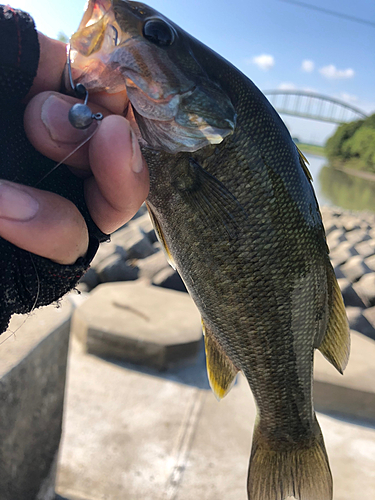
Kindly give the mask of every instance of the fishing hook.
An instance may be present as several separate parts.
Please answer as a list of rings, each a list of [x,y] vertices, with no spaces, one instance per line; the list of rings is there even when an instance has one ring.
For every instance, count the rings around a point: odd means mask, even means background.
[[[103,119],[102,113],[93,113],[87,104],[89,95],[88,91],[83,84],[79,83],[75,85],[74,84],[72,76],[71,63],[71,47],[68,43],[67,50],[67,62],[68,74],[71,87],[77,97],[84,100],[83,105],[82,103],[78,103],[72,106],[68,114],[69,121],[73,127],[84,130],[90,126],[94,120],[99,121]]]

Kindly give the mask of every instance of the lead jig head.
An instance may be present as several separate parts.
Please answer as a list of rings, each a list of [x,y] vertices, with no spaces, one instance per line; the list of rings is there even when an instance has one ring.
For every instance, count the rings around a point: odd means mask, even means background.
[[[83,130],[88,128],[92,124],[93,120],[99,121],[103,119],[102,113],[93,114],[87,103],[89,95],[87,90],[84,85],[80,83],[74,86],[71,69],[71,60],[70,56],[71,48],[69,43],[67,50],[67,63],[69,79],[71,87],[75,94],[77,98],[84,99],[84,103],[82,104],[78,103],[72,106],[69,112],[68,118],[71,125],[77,129]]]

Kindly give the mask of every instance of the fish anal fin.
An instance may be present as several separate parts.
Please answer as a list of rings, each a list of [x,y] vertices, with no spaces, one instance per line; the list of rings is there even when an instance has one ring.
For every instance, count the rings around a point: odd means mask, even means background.
[[[222,399],[231,389],[235,381],[238,370],[230,360],[221,347],[210,330],[207,328],[202,319],[202,324],[205,342],[207,370],[209,382],[212,390],[218,400]]]
[[[166,242],[165,237],[156,216],[155,215],[148,203],[146,201],[146,206],[148,210],[150,218],[152,222],[155,232],[160,243],[163,249],[168,262],[173,269],[176,270],[176,265],[174,261],[173,257]]]
[[[350,346],[350,332],[344,304],[341,292],[332,268],[330,264],[327,271],[328,285],[328,293],[329,317],[326,332],[320,345],[318,348],[327,360],[342,374],[349,360]]]
[[[298,152],[300,164],[307,177],[309,181],[312,181],[313,180],[310,172],[308,168],[309,163],[307,159],[303,153],[302,153],[298,147],[297,145],[296,147]]]
[[[257,420],[254,431],[248,478],[248,498],[252,500],[285,500],[291,496],[299,500],[332,500],[333,489],[332,484],[332,477],[322,435],[318,423],[316,422],[317,428],[315,434],[300,443],[286,442],[282,444],[272,442],[269,437],[261,431],[261,420]]]

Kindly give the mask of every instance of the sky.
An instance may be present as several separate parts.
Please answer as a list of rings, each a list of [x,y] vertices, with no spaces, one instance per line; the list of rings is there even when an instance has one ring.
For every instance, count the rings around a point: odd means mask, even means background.
[[[309,90],[342,100],[370,114],[375,112],[375,0],[303,0],[312,5],[371,22],[372,25],[352,21],[279,0],[149,0],[147,3],[230,61],[244,73],[263,91],[281,89],[294,89]],[[59,3],[48,0],[8,0],[11,6],[25,10],[33,16],[39,30],[50,37],[56,37],[60,30],[69,36],[78,27],[85,5],[85,0],[65,0]],[[335,125],[289,116],[282,116],[293,136],[305,142],[321,144],[335,131]]]

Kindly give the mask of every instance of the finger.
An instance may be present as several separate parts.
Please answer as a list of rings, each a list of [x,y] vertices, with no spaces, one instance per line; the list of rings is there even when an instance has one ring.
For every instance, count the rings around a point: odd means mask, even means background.
[[[121,116],[111,115],[104,119],[95,135],[90,142],[90,163],[93,176],[85,180],[85,191],[86,203],[89,209],[91,216],[99,228],[106,233],[110,233],[117,229],[131,218],[137,211],[148,195],[149,185],[148,169],[143,158],[136,138],[132,131],[128,121]]]
[[[84,220],[80,213],[73,203],[53,193],[5,181],[0,181],[0,236],[21,248],[61,264],[72,264],[80,257],[85,255],[88,247],[88,231]]]
[[[110,111],[114,114],[123,115],[126,111],[129,101],[126,90],[117,93],[111,94],[104,92],[92,93],[90,96],[90,101],[99,105],[105,108]]]
[[[49,38],[38,31],[38,37],[40,49],[40,54],[37,74],[33,82],[33,84],[25,100],[27,102],[34,96],[39,93],[49,90],[59,91],[61,86],[61,79],[66,60],[66,45],[62,42]]]
[[[80,100],[54,92],[44,92],[35,96],[29,103],[25,111],[24,118],[24,125],[27,137],[34,147],[44,155],[58,162],[62,161],[68,155],[91,135],[95,131],[97,124],[94,119],[93,123],[87,130],[80,130],[73,127],[70,123],[68,117],[69,111],[74,104],[83,102]],[[64,161],[67,165],[84,168],[88,169],[89,165],[88,148],[88,144],[86,144]],[[90,105],[93,113],[102,113],[104,117],[109,114],[109,111],[95,104]]]

